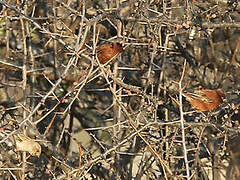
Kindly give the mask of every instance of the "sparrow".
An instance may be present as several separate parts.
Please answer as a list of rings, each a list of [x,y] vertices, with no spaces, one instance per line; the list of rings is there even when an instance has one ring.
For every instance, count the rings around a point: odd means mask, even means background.
[[[104,64],[110,61],[113,62],[115,61],[117,57],[123,50],[123,48],[121,44],[117,42],[113,42],[115,43],[108,43],[104,44],[97,48],[97,57],[100,63],[103,64]]]
[[[201,112],[212,111],[214,110],[220,105],[224,102],[225,96],[225,95],[223,91],[219,89],[215,90],[205,89],[201,89],[203,90],[198,90],[193,93],[187,92],[182,94],[186,97],[186,99],[197,111]]]

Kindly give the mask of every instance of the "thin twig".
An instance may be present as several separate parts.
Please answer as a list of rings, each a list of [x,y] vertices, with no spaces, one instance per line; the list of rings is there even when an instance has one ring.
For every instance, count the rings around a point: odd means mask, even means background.
[[[182,91],[183,91],[182,87],[182,83],[186,68],[186,59],[184,62],[183,71],[181,77],[179,81],[179,105],[180,117],[180,121],[182,133],[182,142],[184,155],[184,159],[186,168],[187,178],[189,180],[190,178],[189,162],[188,161],[187,150],[185,136],[186,138],[185,131],[185,127],[184,122],[185,124],[184,116],[182,99]]]

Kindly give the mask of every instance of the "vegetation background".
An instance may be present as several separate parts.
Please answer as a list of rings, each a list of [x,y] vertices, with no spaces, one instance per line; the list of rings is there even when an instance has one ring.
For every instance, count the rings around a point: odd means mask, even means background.
[[[239,94],[240,68],[239,64],[240,30],[240,3],[236,0],[75,0],[16,0],[0,1],[0,102],[1,108],[0,135],[0,179],[203,179],[240,179]],[[227,102],[213,112],[197,113],[182,96],[182,92],[195,90],[200,88],[215,89],[221,88],[226,94]],[[99,66],[96,59],[97,47],[107,42],[121,42],[124,49],[116,62],[107,66]]]

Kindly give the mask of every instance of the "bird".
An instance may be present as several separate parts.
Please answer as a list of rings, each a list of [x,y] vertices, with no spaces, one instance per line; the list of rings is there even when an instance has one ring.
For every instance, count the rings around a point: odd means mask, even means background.
[[[100,63],[103,64],[104,64],[110,61],[113,62],[115,61],[117,57],[123,50],[123,48],[121,44],[117,42],[112,42],[114,43],[107,43],[102,45],[97,48],[97,57]]]
[[[197,90],[192,93],[189,92],[183,93],[183,96],[185,96],[187,101],[198,111],[201,112],[213,111],[223,103],[224,103],[225,95],[223,91],[219,89],[212,90],[210,89],[204,89],[200,90]]]

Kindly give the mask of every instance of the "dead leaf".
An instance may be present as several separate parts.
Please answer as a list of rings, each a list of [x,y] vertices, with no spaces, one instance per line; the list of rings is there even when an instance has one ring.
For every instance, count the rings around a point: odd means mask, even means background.
[[[32,156],[36,156],[39,157],[41,153],[41,146],[36,142],[32,139],[28,137],[23,134],[16,134],[18,135],[14,135],[14,137],[16,144],[16,151],[18,151],[29,152]]]

